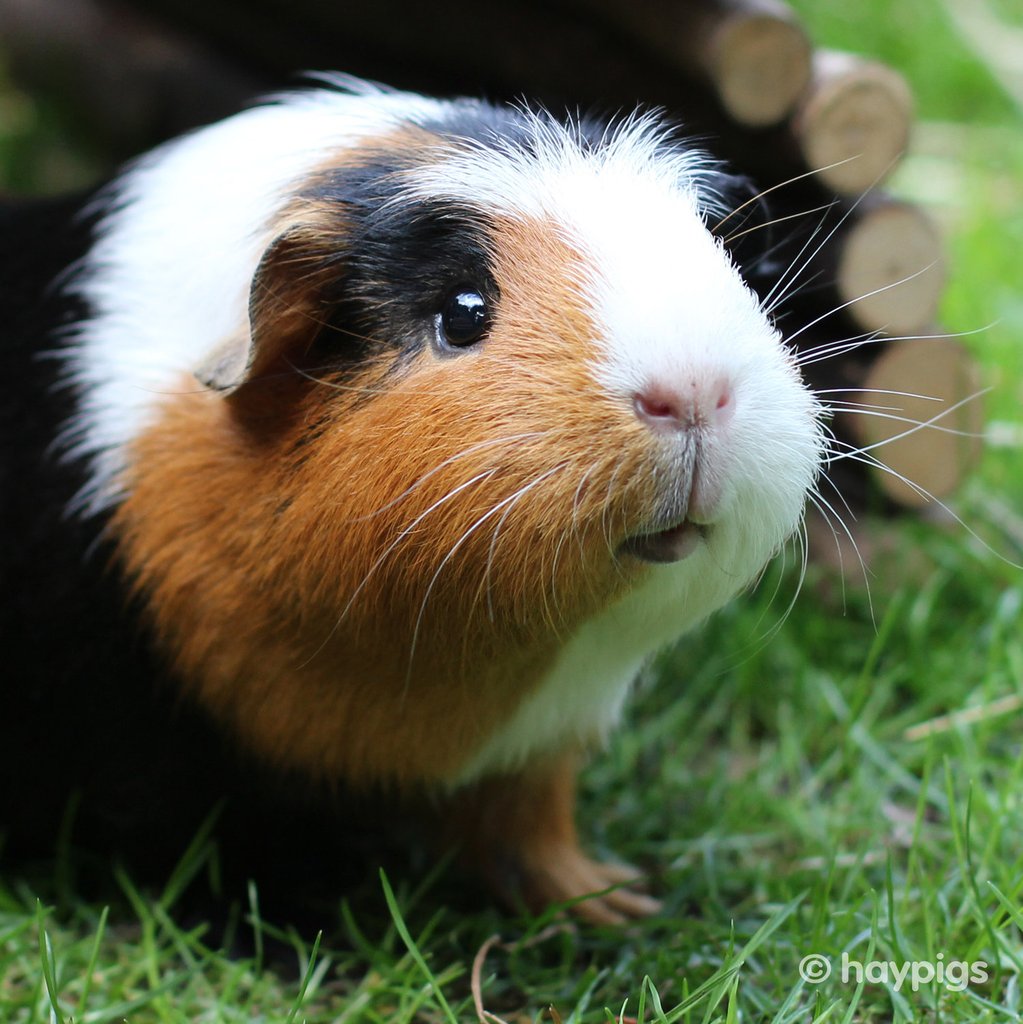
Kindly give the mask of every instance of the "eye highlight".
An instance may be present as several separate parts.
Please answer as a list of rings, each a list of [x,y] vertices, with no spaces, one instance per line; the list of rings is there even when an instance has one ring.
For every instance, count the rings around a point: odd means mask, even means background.
[[[490,321],[490,310],[488,302],[478,288],[469,284],[462,284],[453,289],[444,302],[437,319],[439,339],[444,345],[456,348],[463,348],[473,345],[486,334]]]

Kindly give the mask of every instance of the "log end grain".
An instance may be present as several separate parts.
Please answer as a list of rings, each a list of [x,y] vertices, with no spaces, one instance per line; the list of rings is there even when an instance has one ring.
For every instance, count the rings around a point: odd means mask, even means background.
[[[920,508],[953,492],[979,457],[984,416],[976,367],[969,353],[957,340],[946,337],[932,337],[889,341],[870,368],[863,386],[868,390],[855,400],[863,406],[864,413],[842,415],[843,426],[865,447],[878,446],[870,452],[892,471],[874,470],[875,481],[885,494],[904,507]],[[914,429],[919,422],[929,425]]]
[[[714,36],[708,70],[724,109],[738,123],[752,127],[768,126],[780,122],[790,113],[809,83],[811,68],[811,45],[803,29],[794,19],[767,12],[752,11],[734,15],[721,24]]]
[[[891,335],[918,332],[933,323],[945,282],[945,271],[941,237],[932,219],[916,205],[887,199],[865,210],[844,237],[837,268],[837,288],[840,301],[848,304],[848,312],[856,323],[869,330],[882,330]]]
[[[886,65],[824,50],[815,55],[813,79],[793,123],[797,139],[808,167],[817,171],[822,184],[842,195],[857,195],[879,184],[897,164],[908,145],[913,109],[911,93],[903,77]]]

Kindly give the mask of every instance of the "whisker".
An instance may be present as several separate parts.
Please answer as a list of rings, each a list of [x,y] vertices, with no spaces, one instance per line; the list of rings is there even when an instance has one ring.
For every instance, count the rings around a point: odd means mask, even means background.
[[[938,261],[936,260],[919,270],[896,281],[888,283],[864,294],[855,297],[840,304],[806,324],[785,340],[790,344],[803,333],[829,317],[861,301],[894,289],[915,279],[932,270]]]
[[[812,252],[793,273],[793,269],[805,252],[825,226],[827,214],[822,217],[817,226],[787,268],[762,302],[762,307],[768,316],[791,295],[796,282],[806,269],[862,203],[869,193],[867,189],[848,208]]]
[[[854,155],[823,167],[806,171],[762,190],[733,209],[716,223],[710,230],[712,234],[716,234],[722,225],[734,216],[752,204],[758,202],[764,197],[782,188],[808,178],[812,177],[820,172],[832,169],[859,158]]]
[[[786,544],[781,551],[781,564],[772,593],[766,605],[754,626],[754,630],[759,629],[761,625],[777,598],[782,586],[787,565],[787,558],[788,550]],[[780,623],[775,623],[757,637],[756,642],[760,642],[774,635],[780,627]],[[758,585],[762,581],[762,577],[771,563],[763,567],[761,577],[757,580]]]
[[[918,497],[930,501],[932,497],[928,491],[906,476],[875,457],[847,442],[835,440],[835,444],[847,450],[833,450],[828,452],[827,465],[842,461],[848,461],[855,462],[886,473],[902,483],[916,493]]]
[[[780,291],[773,304],[769,304],[771,296],[777,289],[781,288],[782,282],[806,247],[823,228],[826,218],[826,214],[799,253],[765,299],[762,305],[767,315],[771,314],[777,306],[791,295],[796,281],[824,247],[871,193],[873,188],[886,176],[896,162],[894,157],[879,172],[872,181],[849,206],[818,246]],[[847,159],[856,159],[855,155]],[[841,160],[838,165],[845,162]]]
[[[307,380],[320,386],[334,390],[373,396],[383,394],[402,393],[403,389],[395,385],[393,381],[376,386],[368,386],[349,384],[344,384],[318,376],[313,371],[318,368],[305,369],[296,365],[290,359],[285,361],[292,372]],[[337,367],[326,366],[318,369],[324,370],[337,369]],[[416,393],[413,389],[411,393]]]
[[[798,212],[780,216],[745,229],[739,230],[723,238],[722,241],[727,244],[753,233],[779,224],[833,208],[837,201],[833,201]]]
[[[948,515],[990,553],[1012,568],[1023,571],[1023,565],[1015,562],[1001,554],[986,541],[947,504],[918,484],[903,475],[873,455],[867,454],[870,448],[879,447],[874,445],[868,448],[858,449],[843,442],[836,442],[850,448],[847,452],[835,453],[837,461],[846,459],[856,462],[860,462],[870,467],[889,474],[913,490],[928,502],[934,504]]]
[[[813,506],[819,515],[821,521],[826,525],[832,536],[838,561],[839,577],[841,592],[843,615],[847,610],[847,598],[845,572],[845,558],[839,533],[826,508],[819,498],[819,490],[816,488],[808,493],[808,500]]]
[[[557,588],[557,572],[561,554],[570,535],[569,531],[561,531],[551,561],[550,582],[551,599],[561,627],[566,625],[563,609],[559,607]],[[553,621],[555,617],[551,616],[550,623],[555,632],[559,632],[558,622]]]
[[[818,508],[822,507],[830,512],[841,531],[849,541],[857,560],[863,578],[871,621],[876,630],[876,621],[873,598],[870,586],[869,572],[855,537],[850,528],[838,513],[834,507],[817,488],[812,495],[814,503]],[[823,477],[838,494],[838,488],[830,478]],[[843,606],[846,600],[843,569]],[[840,565],[842,561],[841,549],[839,548]]]
[[[484,573],[484,584],[487,594],[488,616],[491,622],[496,621],[492,589],[490,582],[496,548],[502,527],[515,506],[516,502],[511,500],[495,527],[494,533],[488,551],[488,556]],[[512,495],[513,499],[519,495]],[[487,514],[489,516],[494,510]]]
[[[953,340],[974,335],[990,330],[994,323],[969,331],[910,335],[890,336],[879,330],[868,332],[835,342],[831,342],[801,350],[796,358],[800,366],[808,365],[852,351],[869,344],[883,344],[914,341]],[[807,356],[815,357],[808,360]]]
[[[839,412],[846,415],[857,415],[882,419],[893,422],[910,424],[916,427],[928,427],[937,432],[954,436],[973,439],[984,439],[985,433],[964,430],[943,426],[932,420],[923,421],[885,411],[880,407],[870,407],[861,405],[857,403],[837,403],[826,406],[826,412],[830,413]],[[896,438],[885,439],[885,443]]]
[[[804,519],[799,525],[792,539],[799,551],[799,574],[793,594],[786,607],[776,622],[759,637],[760,642],[767,642],[779,633],[795,608],[803,586],[808,566],[808,542],[806,536],[806,527]],[[777,586],[769,601],[768,607],[773,604],[780,591],[783,575],[780,574]],[[788,544],[784,549],[782,570],[786,569]]]
[[[834,340],[807,348],[799,348],[796,357],[796,362],[801,367],[831,359],[873,344],[882,344],[897,340],[886,335],[880,330],[870,330],[861,333]]]
[[[583,490],[591,476],[599,469],[603,468],[603,464],[595,462],[582,476],[573,497],[572,518],[572,535],[575,540],[578,549],[581,562],[585,562],[586,558],[582,529],[579,519],[579,510]]]
[[[432,512],[461,494],[467,487],[493,476],[498,471],[495,469],[486,469],[450,490],[444,496],[433,503],[425,512],[421,512],[409,525],[400,530],[398,534],[377,558],[344,606],[338,619],[339,624],[343,621],[360,593],[364,590],[376,571],[384,562],[393,550]]]
[[[838,499],[849,517],[850,521],[856,521],[857,517],[853,509],[844,495],[838,487],[832,480],[828,479],[828,482],[835,492]],[[826,454],[830,454],[832,445],[840,443],[837,437],[832,430],[829,428],[824,431],[825,447]],[[830,465],[830,461],[826,464]]]
[[[956,434],[961,432],[942,427],[935,427],[936,422],[951,414],[960,408],[989,392],[990,388],[981,389],[946,407],[927,420],[920,421],[906,420],[914,425],[892,436],[862,447],[855,449],[859,454],[863,454],[911,435],[923,429],[932,428]],[[869,411],[865,410],[864,415],[869,414]]]
[[[804,256],[824,229],[827,222],[827,211],[825,211],[810,234],[775,283],[761,301],[761,306],[766,316],[771,316],[774,312],[792,293],[795,283],[841,226],[845,218],[850,215],[851,211],[847,212],[808,256]]]
[[[1017,564],[997,551],[958,515],[951,507],[921,486],[871,454],[866,454],[868,449],[858,449],[843,442],[837,442],[848,447],[849,451],[837,453],[835,461],[847,459],[886,473],[904,484],[928,502],[935,505],[947,514],[989,552],[1014,569],[1023,570],[1023,564]]]
[[[532,431],[489,439],[470,446],[445,459],[418,479],[398,495],[372,512],[362,516],[347,519],[346,522],[351,523],[366,521],[393,507],[407,497],[439,472],[458,461],[484,449],[523,440],[551,435],[552,431]]]
[[[614,487],[621,465],[619,464],[612,473],[607,486],[605,499],[602,504],[601,515],[601,526],[602,532],[605,542],[609,548],[612,547],[611,536],[611,525],[608,519],[608,515],[611,504],[611,499],[614,492]]]
[[[374,338],[337,325],[329,320],[315,315],[305,307],[285,299],[281,292],[268,286],[265,281],[260,284],[260,290],[272,298],[283,307],[283,312],[297,315],[303,319],[319,327],[342,334],[353,339],[375,346],[386,346],[389,339]],[[297,265],[304,262],[319,263],[319,260],[310,260],[299,257],[281,261],[288,264]]]
[[[399,533],[395,539],[376,560],[350,597],[342,611],[321,643],[299,667],[304,667],[313,661],[329,642],[343,622],[358,596],[368,583],[379,567],[404,538],[424,519],[432,512],[472,484],[492,475],[496,470],[490,469],[465,482],[451,491],[432,505]]]
[[[898,397],[911,398],[932,401],[942,401],[940,397],[929,395],[890,389],[885,389],[858,387],[845,387],[841,388],[818,389],[813,393],[817,396],[832,394],[852,394],[859,393],[883,395],[890,395]],[[872,406],[878,408],[888,408],[879,406]]]
[[[414,658],[423,620],[428,602],[438,578],[446,565],[473,533],[491,517],[507,505],[514,507],[527,493],[554,474],[565,468],[568,463],[560,463],[498,503],[476,520],[451,547],[433,575],[426,589],[415,624],[409,651],[407,682],[410,681]]]

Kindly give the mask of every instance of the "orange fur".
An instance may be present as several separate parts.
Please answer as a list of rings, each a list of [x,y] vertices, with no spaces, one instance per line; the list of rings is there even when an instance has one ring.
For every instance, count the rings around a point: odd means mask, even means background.
[[[145,599],[154,629],[190,693],[263,757],[323,779],[417,787],[449,780],[540,681],[562,638],[631,584],[643,567],[618,565],[609,552],[651,511],[648,436],[624,403],[617,405],[590,377],[596,331],[576,283],[584,263],[569,243],[547,223],[508,221],[494,225],[495,275],[502,295],[488,340],[460,356],[440,359],[428,350],[399,368],[380,361],[316,383],[297,373],[274,372],[246,384],[228,398],[183,384],[132,449],[126,499],[113,520],[123,560]],[[303,317],[315,327],[317,279],[294,274],[296,255],[291,251],[283,265],[265,268],[286,290],[286,310],[272,302],[255,326],[277,361],[309,342],[297,326]],[[281,339],[271,335],[283,312],[293,310]]]

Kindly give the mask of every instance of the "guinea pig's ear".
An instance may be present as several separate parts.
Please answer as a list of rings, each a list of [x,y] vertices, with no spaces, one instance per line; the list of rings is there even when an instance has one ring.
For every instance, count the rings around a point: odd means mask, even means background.
[[[195,372],[197,379],[211,389],[230,395],[244,385],[269,373],[289,355],[307,349],[321,329],[321,297],[325,281],[336,269],[324,255],[324,237],[322,229],[306,225],[296,225],[277,236],[266,249],[253,276],[248,305],[248,328],[229,338],[209,354]]]
[[[712,233],[721,238],[726,249],[744,277],[751,280],[772,274],[776,268],[772,258],[775,242],[772,213],[763,193],[751,179],[745,176],[720,173],[714,183],[714,190],[724,207],[724,213],[710,216],[709,223]]]

